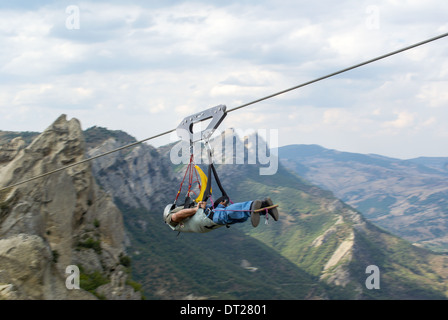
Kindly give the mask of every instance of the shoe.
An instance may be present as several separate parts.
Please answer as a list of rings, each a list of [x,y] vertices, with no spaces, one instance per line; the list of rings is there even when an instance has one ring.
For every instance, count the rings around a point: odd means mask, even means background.
[[[254,212],[252,211],[251,214],[251,222],[253,226],[253,227],[257,227],[260,221],[260,216],[259,212]],[[262,201],[260,200],[254,200],[251,206],[251,210],[254,210],[260,209],[262,206]]]
[[[268,208],[268,213],[271,215],[274,220],[274,221],[278,221],[279,215],[277,207],[269,209]],[[268,197],[262,201],[262,205],[261,208],[269,207],[274,205],[273,201]]]

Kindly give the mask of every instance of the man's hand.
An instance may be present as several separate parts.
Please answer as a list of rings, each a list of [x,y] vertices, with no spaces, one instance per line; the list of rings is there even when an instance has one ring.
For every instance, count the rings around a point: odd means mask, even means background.
[[[206,208],[206,202],[204,201],[200,201],[197,206],[197,209],[201,208],[204,209]]]
[[[172,215],[171,220],[177,223],[178,223],[185,219],[194,215],[199,208],[201,208],[205,209],[206,205],[206,202],[202,202],[204,201],[200,202],[199,202],[196,207],[191,208],[183,209]]]

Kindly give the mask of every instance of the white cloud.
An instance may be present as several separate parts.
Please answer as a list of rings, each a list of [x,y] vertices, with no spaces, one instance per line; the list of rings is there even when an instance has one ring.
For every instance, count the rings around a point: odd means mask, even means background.
[[[387,128],[401,129],[412,126],[414,124],[415,116],[415,115],[405,111],[400,111],[402,112],[394,112],[397,116],[395,120],[386,122],[382,125]]]
[[[448,107],[448,81],[435,81],[423,85],[420,90],[420,93],[418,93],[417,98],[421,99],[423,103],[431,107]]]
[[[375,2],[376,17],[368,9],[370,2],[349,0],[334,2],[327,0],[309,3],[288,1],[284,2],[266,0],[258,2],[230,1],[225,2],[187,1],[152,2],[80,1],[80,30],[69,30],[64,26],[67,15],[64,4],[50,1],[41,6],[12,6],[8,9],[0,9],[0,130],[42,130],[62,112],[80,119],[84,127],[96,125],[125,130],[140,139],[174,128],[184,116],[220,104],[225,104],[231,108],[379,55],[425,39],[447,30],[446,15],[448,3],[440,0],[418,1],[400,1],[384,0]],[[446,91],[448,71],[445,49],[446,38],[428,45],[260,103],[231,114],[222,125],[241,127],[249,123],[261,128],[278,128],[280,143],[316,143],[349,151],[366,151],[406,157],[410,155],[446,154],[447,142],[438,143],[446,132],[443,121],[448,115],[445,107],[448,102]],[[416,146],[403,143],[406,137],[421,135],[421,141],[435,141]],[[377,28],[369,28],[368,22],[377,17]]]

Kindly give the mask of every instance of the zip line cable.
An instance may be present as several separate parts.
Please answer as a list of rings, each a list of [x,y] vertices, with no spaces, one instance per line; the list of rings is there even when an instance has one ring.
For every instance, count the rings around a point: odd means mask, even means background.
[[[65,166],[58,169],[53,170],[40,175],[35,176],[31,178],[18,182],[2,188],[0,188],[0,192],[7,189],[36,180],[55,173],[59,172],[78,165],[91,161],[96,159],[119,151],[125,149],[129,148],[142,143],[149,140],[157,138],[175,131],[175,129],[170,130],[143,140],[138,141],[118,148],[98,155],[76,162]]]
[[[297,89],[320,81],[334,76],[360,67],[383,59],[397,54],[423,45],[437,40],[448,36],[448,32],[440,35],[426,40],[392,52],[383,55],[369,60],[352,66],[329,74],[315,79],[276,93],[267,96],[233,108],[227,111],[227,113],[243,108],[248,106],[277,96]]]
[[[448,32],[440,35],[414,44],[403,48],[377,57],[366,61],[340,70],[315,79],[281,91],[275,93],[252,101],[230,109],[226,111],[229,113],[235,111],[260,102],[286,93],[309,85],[332,77],[363,66],[389,57],[440,39],[448,36]],[[18,186],[47,176],[67,169],[96,159],[140,144],[147,141],[166,135],[175,131],[175,128],[139,141],[126,145],[104,153],[68,165],[22,181],[0,188],[0,192],[10,188]]]

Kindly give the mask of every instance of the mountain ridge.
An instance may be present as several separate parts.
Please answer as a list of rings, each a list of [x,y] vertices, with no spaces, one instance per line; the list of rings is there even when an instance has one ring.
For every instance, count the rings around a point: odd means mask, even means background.
[[[279,148],[279,153],[282,164],[316,184],[332,192],[338,197],[361,211],[366,218],[384,228],[415,243],[437,250],[444,251],[448,250],[448,239],[445,235],[448,230],[448,223],[445,217],[447,213],[445,199],[448,194],[448,184],[446,180],[448,172],[443,169],[446,158],[421,158],[405,160],[391,158],[375,155],[367,155],[337,151],[314,146],[300,145]]]
[[[301,177],[280,163],[276,175],[260,175],[260,164],[221,164],[216,166],[222,182],[234,202],[243,201],[269,196],[279,205],[280,217],[278,222],[268,220],[255,229],[248,223],[233,225],[229,229],[221,228],[208,234],[182,234],[177,237],[163,222],[161,217],[163,207],[174,200],[185,166],[173,164],[169,158],[170,145],[157,148],[144,144],[93,160],[88,167],[78,168],[84,176],[91,174],[97,185],[97,191],[84,193],[79,188],[81,201],[73,210],[82,214],[93,229],[80,232],[91,236],[89,251],[94,255],[96,239],[104,239],[95,233],[96,226],[106,227],[102,221],[95,222],[95,214],[82,213],[84,208],[99,205],[97,198],[83,198],[98,192],[121,211],[126,232],[123,238],[128,258],[119,255],[123,247],[117,251],[111,262],[128,266],[132,263],[132,278],[140,283],[146,297],[150,299],[395,299],[447,299],[447,271],[448,259],[446,255],[432,253],[373,225],[356,210],[335,197],[332,192],[323,189]],[[44,157],[57,152],[62,157],[51,165],[59,165],[76,162],[70,152],[74,152],[80,156],[94,156],[122,145],[133,138],[125,134],[95,128],[81,133],[89,145],[81,145],[75,137],[59,140],[61,149],[42,146],[32,151]],[[373,290],[366,287],[366,267],[376,265],[381,273],[381,289]],[[15,158],[33,145],[34,141],[24,149],[24,144],[9,140],[3,159]],[[9,197],[4,197],[0,219],[9,216],[9,210],[15,208],[17,214],[21,214]],[[58,184],[53,180],[47,180],[47,185],[30,190],[52,190],[57,194]],[[27,174],[31,175],[53,168],[41,165]],[[79,184],[86,186],[79,170],[73,170]],[[117,273],[110,285],[126,282]],[[55,133],[66,134],[64,126],[56,126]],[[65,262],[71,250],[60,249]],[[4,287],[3,291],[20,288],[19,284]],[[109,285],[99,291],[103,294],[113,291]],[[245,150],[245,155],[257,148],[253,146]],[[244,140],[235,137],[234,142],[244,144]],[[0,284],[5,283],[0,272]],[[102,240],[100,248],[107,248]],[[95,269],[95,263],[91,262],[90,267]]]
[[[217,168],[221,181],[234,202],[270,196],[280,205],[280,222],[270,222],[266,227],[262,222],[258,228],[252,228],[250,224],[232,225],[229,231],[223,228],[205,235],[180,235],[182,242],[176,242],[171,230],[164,225],[160,218],[163,206],[172,202],[185,167],[171,164],[169,152],[173,145],[157,148],[157,163],[170,164],[163,169],[172,172],[171,179],[157,181],[157,185],[163,185],[163,198],[156,189],[154,193],[161,197],[152,203],[152,208],[126,208],[122,205],[128,226],[137,237],[132,240],[142,245],[132,256],[139,268],[137,277],[145,289],[154,293],[153,288],[158,288],[153,298],[173,298],[171,285],[174,280],[159,272],[164,267],[156,265],[170,265],[180,275],[187,276],[189,286],[184,288],[182,296],[214,298],[219,291],[218,298],[250,298],[242,292],[249,290],[234,291],[228,287],[202,287],[203,276],[177,257],[179,245],[183,253],[192,259],[199,269],[207,270],[210,266],[208,255],[215,256],[217,261],[231,262],[228,268],[239,267],[245,261],[261,270],[266,269],[258,261],[256,265],[250,255],[239,256],[237,262],[230,259],[220,260],[220,250],[213,247],[224,239],[230,247],[240,248],[239,244],[226,238],[237,231],[236,239],[255,239],[279,254],[308,275],[301,279],[314,279],[317,286],[311,291],[320,292],[316,297],[335,299],[386,299],[391,298],[414,299],[445,299],[446,276],[440,268],[436,270],[430,264],[444,265],[447,256],[438,256],[424,249],[416,248],[406,242],[372,225],[355,210],[334,197],[332,192],[324,190],[294,174],[281,164],[276,174],[271,176],[259,175],[259,165],[237,164],[218,164]],[[104,172],[124,172],[133,166],[138,151],[117,155],[115,159],[98,166]],[[367,265],[378,265],[387,283],[379,290],[368,290],[365,286]],[[141,183],[142,179],[129,179],[125,174],[118,182],[127,185]],[[288,291],[297,299],[314,297],[310,293]],[[151,232],[163,249],[148,245],[153,242],[144,232]],[[145,266],[152,270],[153,277],[145,276]],[[217,282],[232,285],[232,280],[223,278]],[[206,238],[209,248],[195,242]],[[152,265],[143,257],[154,260],[156,256],[158,263]],[[172,241],[175,253],[172,257],[169,249]],[[234,138],[234,143],[245,143],[241,138]],[[119,203],[122,192],[114,199]],[[226,253],[230,258],[232,250]],[[193,256],[187,251],[196,252]],[[264,289],[259,288],[261,296]],[[98,146],[97,153],[103,147]],[[234,281],[239,277],[235,273]],[[200,245],[201,251],[195,250]],[[109,190],[107,185],[102,187]]]

